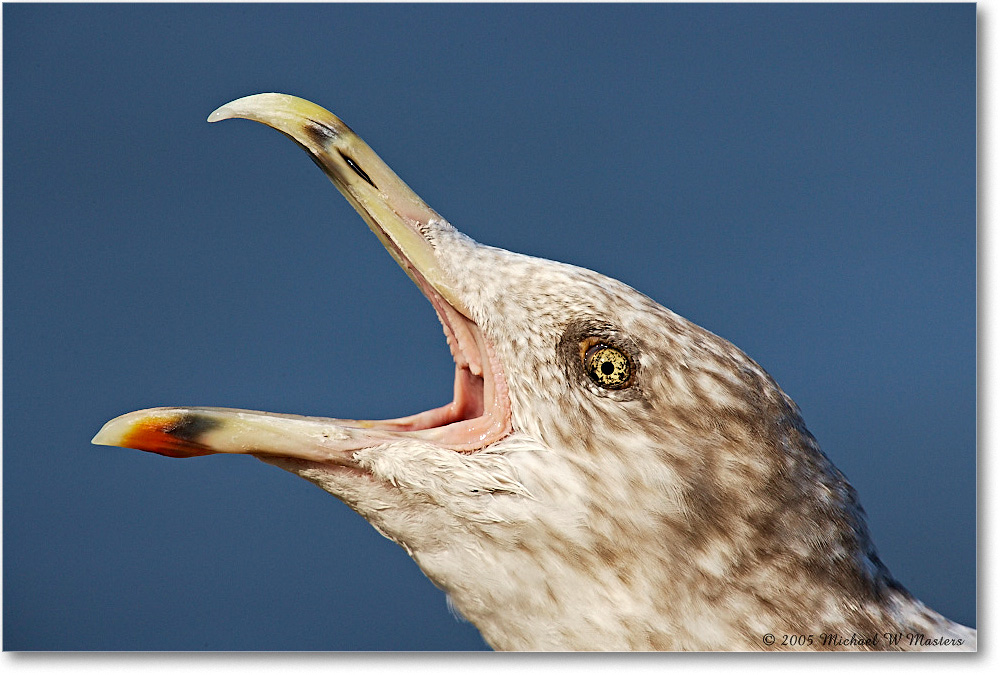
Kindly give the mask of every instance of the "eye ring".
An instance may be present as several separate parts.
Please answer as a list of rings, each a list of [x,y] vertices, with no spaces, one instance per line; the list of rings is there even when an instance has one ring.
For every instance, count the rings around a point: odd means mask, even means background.
[[[583,367],[589,378],[602,388],[612,390],[620,390],[630,385],[634,371],[634,367],[628,355],[620,349],[602,342],[597,342],[586,347],[583,357]]]

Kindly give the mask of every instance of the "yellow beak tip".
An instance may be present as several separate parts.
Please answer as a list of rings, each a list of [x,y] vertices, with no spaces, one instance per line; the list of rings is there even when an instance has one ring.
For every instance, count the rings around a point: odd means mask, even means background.
[[[207,121],[214,122],[234,118],[244,118],[258,121],[288,133],[294,129],[296,124],[300,124],[303,119],[311,118],[318,119],[328,119],[342,125],[340,121],[328,111],[310,101],[286,94],[274,93],[260,93],[239,98],[220,107],[210,114]]]
[[[120,435],[110,432],[104,427],[91,439],[91,443],[95,445],[112,446],[117,446],[118,444],[116,441],[120,440]]]
[[[207,121],[210,123],[212,123],[226,119],[232,118],[227,109],[228,105],[229,104],[222,106],[214,111],[208,116]]]

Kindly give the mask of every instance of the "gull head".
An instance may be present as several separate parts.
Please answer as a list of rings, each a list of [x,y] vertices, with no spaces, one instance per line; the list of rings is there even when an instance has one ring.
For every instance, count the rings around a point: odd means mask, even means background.
[[[260,94],[233,101],[212,113],[209,122],[241,117],[266,124],[293,139],[332,181],[425,296],[440,320],[454,361],[454,398],[449,404],[390,420],[349,420],[221,408],[156,408],[129,413],[109,421],[93,440],[179,458],[224,453],[248,454],[305,478],[340,499],[404,549],[495,648],[506,649],[761,649],[764,634],[907,630],[941,631],[951,623],[920,605],[893,579],[874,551],[855,492],[810,436],[796,406],[761,367],[729,342],[687,321],[629,286],[593,271],[482,245],[465,236],[430,208],[342,121],[318,105],[283,94]]]

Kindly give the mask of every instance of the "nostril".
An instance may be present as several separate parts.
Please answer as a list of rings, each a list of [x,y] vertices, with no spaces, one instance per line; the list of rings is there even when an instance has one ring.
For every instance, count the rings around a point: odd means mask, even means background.
[[[357,163],[351,158],[338,149],[340,155],[355,173],[373,187],[378,189],[372,180],[365,171],[363,171]]]

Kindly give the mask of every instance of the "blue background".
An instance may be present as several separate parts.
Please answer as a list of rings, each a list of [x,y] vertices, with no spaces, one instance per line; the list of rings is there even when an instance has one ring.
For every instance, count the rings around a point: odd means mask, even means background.
[[[214,107],[246,94],[276,90],[309,98],[342,116],[431,206],[483,243],[590,267],[623,280],[741,347],[767,369],[800,405],[811,431],[860,493],[880,555],[912,593],[951,618],[975,626],[976,280],[975,5],[805,6],[60,6],[4,5],[4,43],[4,649],[66,649],[474,649],[486,647],[474,628],[450,615],[444,598],[401,551],[332,497],[292,475],[242,456],[176,460],[88,443],[104,421],[123,412],[156,405],[215,405],[353,418],[400,416],[450,400],[453,369],[440,327],[428,304],[313,163],[282,135],[250,122],[205,123]]]

